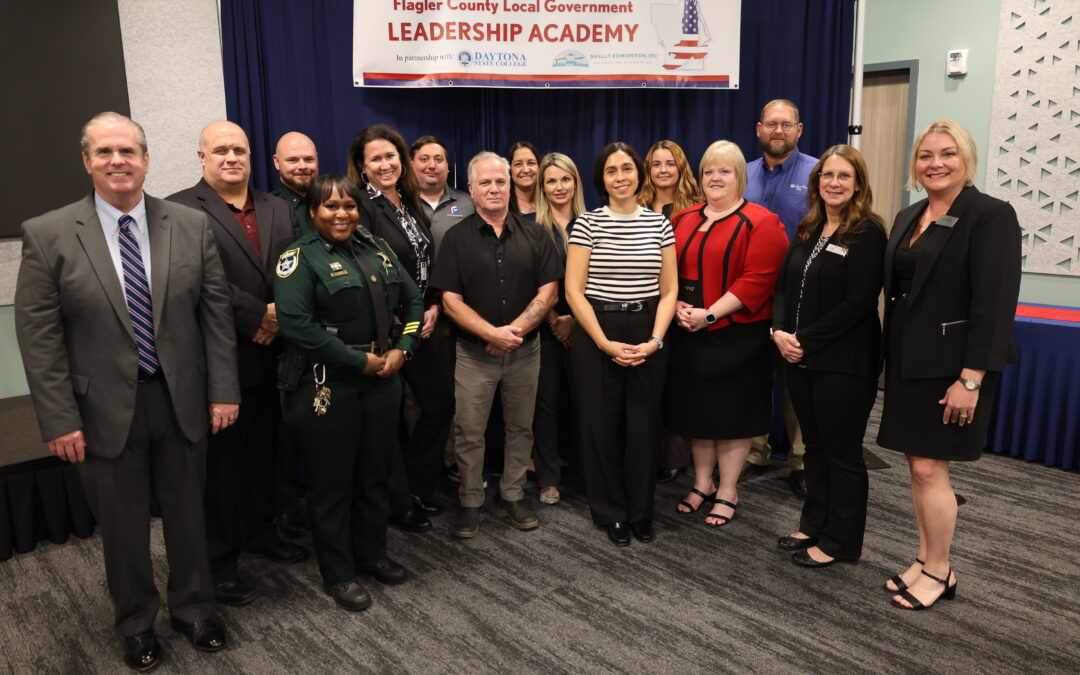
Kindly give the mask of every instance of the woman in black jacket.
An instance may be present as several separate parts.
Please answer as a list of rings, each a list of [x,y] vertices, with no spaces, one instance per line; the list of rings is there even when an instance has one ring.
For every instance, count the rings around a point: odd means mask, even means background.
[[[958,512],[949,474],[950,462],[978,460],[985,444],[997,375],[1016,357],[1010,338],[1020,282],[1021,236],[1016,214],[1010,204],[983,194],[973,187],[977,166],[975,145],[967,129],[951,119],[929,124],[916,139],[910,165],[910,187],[925,189],[928,197],[901,211],[896,217],[884,257],[886,392],[877,444],[906,454],[911,474],[912,497],[919,534],[916,562],[884,584],[893,593],[893,605],[905,609],[923,609],[956,595],[956,577],[948,560]]]
[[[881,331],[877,313],[877,299],[882,286],[882,260],[887,240],[881,218],[872,211],[872,195],[866,164],[858,150],[845,144],[829,148],[811,172],[808,193],[810,210],[800,225],[782,266],[773,307],[773,339],[786,362],[786,380],[806,446],[805,471],[807,491],[798,531],[777,540],[780,548],[793,552],[793,562],[808,567],[825,567],[837,561],[854,561],[861,556],[868,495],[868,478],[862,454],[862,443],[868,417],[876,396]]]
[[[437,515],[442,510],[433,504],[445,446],[453,416],[453,385],[443,364],[434,334],[440,310],[437,294],[428,288],[434,254],[433,239],[427,217],[419,205],[419,186],[411,165],[406,144],[399,132],[386,124],[376,124],[363,129],[354,139],[348,156],[349,176],[362,186],[359,207],[362,225],[389,244],[423,295],[424,309],[420,345],[401,371],[421,412],[410,437],[402,441],[402,457],[408,492],[399,474],[391,479],[391,523],[407,531],[420,532],[431,528],[427,516]]]

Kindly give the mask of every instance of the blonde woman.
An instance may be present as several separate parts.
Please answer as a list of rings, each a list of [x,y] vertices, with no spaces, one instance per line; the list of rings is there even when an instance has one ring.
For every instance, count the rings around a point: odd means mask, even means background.
[[[542,504],[555,505],[560,501],[559,485],[561,480],[560,448],[566,449],[568,438],[560,438],[561,411],[564,406],[560,396],[564,388],[572,392],[572,387],[566,386],[571,376],[570,337],[575,321],[561,288],[559,301],[548,313],[540,327],[541,361],[533,426],[534,436],[533,458],[540,490],[539,498]],[[535,190],[536,220],[549,233],[565,266],[568,232],[577,216],[585,211],[580,176],[575,164],[567,155],[549,152],[540,162]]]

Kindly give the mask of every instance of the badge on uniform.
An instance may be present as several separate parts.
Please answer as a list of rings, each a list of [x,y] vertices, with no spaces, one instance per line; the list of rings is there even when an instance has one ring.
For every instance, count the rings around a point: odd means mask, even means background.
[[[329,263],[330,270],[334,271],[341,270],[343,265],[339,262],[337,261],[333,261]]]
[[[301,249],[297,248],[284,251],[279,258],[276,269],[277,276],[281,278],[287,278],[294,272],[298,265],[300,250]]]
[[[384,268],[388,270],[393,268],[393,265],[389,257],[383,252],[383,251],[379,250],[375,252],[383,261]]]

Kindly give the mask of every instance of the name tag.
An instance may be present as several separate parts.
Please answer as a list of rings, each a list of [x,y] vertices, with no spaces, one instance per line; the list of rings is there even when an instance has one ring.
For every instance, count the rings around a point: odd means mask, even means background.
[[[793,183],[789,185],[789,189],[799,192],[807,191],[807,185],[802,185]]]
[[[847,255],[848,250],[835,244],[828,244],[825,251],[835,254],[839,255],[843,257]]]
[[[936,221],[936,225],[937,224],[943,227],[952,228],[958,221],[957,217],[947,215],[943,216]]]
[[[333,277],[337,277],[349,274],[348,270],[343,269],[331,272],[330,276]]]

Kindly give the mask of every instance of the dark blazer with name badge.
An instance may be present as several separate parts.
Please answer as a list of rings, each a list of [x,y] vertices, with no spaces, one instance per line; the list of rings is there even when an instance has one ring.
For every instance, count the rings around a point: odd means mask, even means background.
[[[272,362],[280,350],[280,339],[267,347],[251,341],[266,312],[267,303],[273,302],[274,272],[278,257],[298,236],[294,212],[286,201],[249,187],[255,211],[261,250],[257,252],[227,204],[203,178],[194,187],[172,194],[167,199],[198,210],[208,216],[230,287],[237,339],[240,383],[245,387],[262,385],[273,367]]]
[[[392,206],[385,197],[372,199],[365,187],[361,186],[361,200],[358,205],[361,215],[361,223],[371,234],[384,240],[392,249],[404,268],[419,286],[421,281],[417,277],[417,259],[407,234],[403,229]],[[429,242],[428,263],[428,280],[430,280],[434,258],[434,239],[426,215],[419,212],[403,199],[403,204],[416,221],[418,229],[426,236]],[[424,301],[425,308],[435,300],[434,292],[429,289],[425,292]]]
[[[138,353],[121,281],[112,260],[91,196],[23,223],[23,246],[15,296],[16,332],[43,440],[49,440],[83,428],[87,455],[111,459],[121,454],[133,422],[137,387]],[[146,195],[147,232],[149,237],[150,279],[156,351],[179,428],[191,444],[201,440],[209,430],[209,402],[232,403],[239,401],[235,340],[227,286],[213,234],[204,214]]]
[[[901,349],[904,356],[900,376],[909,379],[959,376],[962,368],[1001,372],[1006,364],[1015,361],[1015,349],[1010,338],[1020,282],[1021,234],[1015,211],[1010,204],[984,194],[970,186],[961,191],[944,217],[928,227],[917,247],[922,246],[907,302]],[[893,270],[897,248],[912,235],[917,221],[927,205],[926,199],[901,210],[895,220],[884,258],[885,336],[889,336],[888,322],[893,303],[900,300]],[[933,237],[926,236],[936,229]]]
[[[795,239],[789,247],[782,266],[773,301],[773,329],[795,333],[804,353],[803,365],[809,369],[875,378],[881,369],[879,356],[881,329],[877,313],[877,299],[882,287],[882,260],[887,240],[883,226],[869,220],[862,223],[859,232],[847,235],[847,247],[838,246],[836,235],[831,236],[829,245],[819,253],[807,271],[805,286],[802,286],[804,268],[824,225],[814,227],[806,241]],[[800,326],[796,331],[795,320],[797,310]]]

